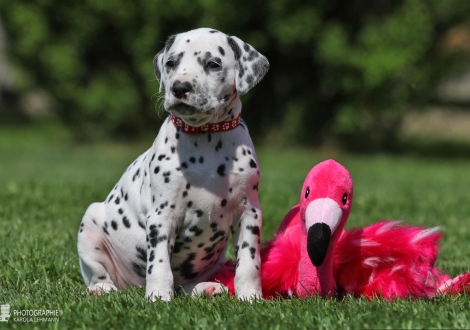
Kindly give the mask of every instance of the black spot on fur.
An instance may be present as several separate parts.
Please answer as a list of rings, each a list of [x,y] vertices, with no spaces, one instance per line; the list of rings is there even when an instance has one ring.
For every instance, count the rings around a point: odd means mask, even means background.
[[[133,183],[138,176],[139,176],[140,170],[139,168],[135,173],[132,178]],[[122,194],[122,188],[121,190],[121,196]]]
[[[182,162],[184,163],[181,163],[181,167],[185,169],[189,168],[188,167],[188,164],[186,162]]]
[[[217,169],[217,173],[221,176],[224,176],[225,174],[225,164],[221,164]]]
[[[173,36],[170,36],[165,45],[165,50],[168,51],[170,49],[174,42],[176,37],[176,35],[171,35]]]
[[[208,142],[210,143],[212,139],[212,135],[209,131],[208,136]]]
[[[239,46],[236,41],[232,38],[228,36],[227,39],[227,41],[229,45],[232,49],[234,53],[235,60],[239,60],[241,56],[241,50]]]
[[[163,173],[164,181],[165,183],[169,183],[170,182],[170,178],[171,172],[168,171]]]
[[[116,203],[118,205],[120,202],[120,198],[118,197],[116,197],[115,201],[115,205]]]
[[[146,250],[138,245],[136,247],[137,254],[137,258],[145,262],[147,261],[147,255]]]
[[[183,191],[182,195],[183,197],[184,198],[188,196],[188,192],[187,191]]]
[[[219,151],[222,147],[222,142],[223,141],[219,140],[215,148],[216,151]]]
[[[154,225],[151,225],[149,229],[150,229],[149,236],[149,241],[152,247],[156,247],[157,245],[158,244],[166,240],[167,240],[168,237],[165,235],[160,235],[159,237],[159,230],[158,230],[156,225],[152,224]]]
[[[109,233],[106,228],[107,227],[103,226],[102,229],[103,230],[105,234],[109,235]]]
[[[196,212],[196,214],[198,218],[201,217],[202,217],[203,213],[203,211],[199,209],[197,209]]]
[[[190,201],[187,203],[187,207],[189,208],[194,204],[192,203],[194,202]]]
[[[125,215],[122,219],[122,221],[124,225],[126,228],[130,228],[131,226],[131,224],[126,216]]]
[[[226,231],[220,230],[218,231],[211,237],[210,236],[210,241],[212,241],[212,242],[216,240],[216,239],[220,237],[224,237],[226,233],[224,232]]]
[[[195,225],[189,228],[190,233],[191,232],[194,232],[195,236],[200,236],[203,232],[204,231]]]
[[[225,199],[224,198],[221,202],[221,207],[225,207],[227,203],[227,200]]]
[[[118,228],[118,225],[116,221],[114,220],[112,220],[111,223],[111,227],[115,230],[119,229]]]
[[[106,276],[99,276],[98,279],[104,280],[105,278],[106,280]]]
[[[252,75],[247,75],[246,80],[247,84],[250,86],[252,86],[254,81],[254,79]]]
[[[113,199],[114,195],[112,195],[114,194],[110,195],[109,200],[108,198],[108,203]]]
[[[199,161],[199,163],[202,163],[200,164],[204,163],[204,159],[203,156],[200,156]]]
[[[245,248],[249,246],[249,243],[245,241],[244,241],[241,248],[243,248],[241,249]]]
[[[171,152],[174,153],[175,153],[176,148],[174,147],[176,146],[172,146],[171,148]]]
[[[151,262],[154,260],[155,256],[154,250],[151,250],[149,256],[148,261]]]
[[[184,243],[185,242],[179,241],[175,242],[175,243],[173,251],[175,254],[180,252],[182,247],[183,247]]]
[[[257,168],[257,165],[255,161],[253,160],[255,159],[251,159],[249,164],[251,168]]]
[[[157,174],[159,173],[160,169],[159,165],[158,167],[157,165],[154,170],[154,173]]]
[[[157,159],[160,161],[166,157],[166,155],[164,154],[160,154],[162,155],[159,155]]]
[[[191,253],[189,254],[188,254],[186,259],[184,260],[180,266],[180,273],[183,278],[187,280],[193,279],[198,276],[198,272],[194,272],[194,265],[191,263],[196,259],[196,255],[195,253]]]
[[[252,259],[256,259],[255,258],[256,249],[254,247],[250,247],[249,251],[250,251],[251,257]]]
[[[153,265],[150,265],[148,269],[148,274],[151,274],[152,273]]]
[[[225,56],[225,52],[223,48],[220,46],[219,45],[218,49],[221,55],[224,56]]]
[[[134,272],[140,277],[145,278],[146,276],[145,271],[147,266],[139,264],[135,262],[132,262],[132,267]]]
[[[258,236],[260,236],[260,230],[259,226],[247,226],[246,229],[251,231],[252,234]]]

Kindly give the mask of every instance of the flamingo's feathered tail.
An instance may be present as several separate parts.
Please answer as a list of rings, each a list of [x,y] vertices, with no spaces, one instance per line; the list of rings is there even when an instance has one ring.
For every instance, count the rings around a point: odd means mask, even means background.
[[[364,228],[348,230],[342,234],[335,251],[334,264],[334,274],[339,292],[365,296],[371,298],[375,296],[381,296],[388,300],[399,297],[414,297],[418,298],[434,296],[440,292],[445,293],[469,291],[468,284],[470,284],[470,274],[464,274],[453,280],[434,265],[438,254],[438,245],[441,235],[438,227],[427,229],[402,225],[397,221],[382,221]]]

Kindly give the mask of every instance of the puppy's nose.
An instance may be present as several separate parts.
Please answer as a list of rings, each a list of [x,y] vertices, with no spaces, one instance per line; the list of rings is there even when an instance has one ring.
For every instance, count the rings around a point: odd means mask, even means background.
[[[188,82],[186,82],[182,83],[182,82],[178,80],[173,83],[171,90],[174,96],[179,99],[184,98],[186,94],[192,91],[192,87],[190,83]]]

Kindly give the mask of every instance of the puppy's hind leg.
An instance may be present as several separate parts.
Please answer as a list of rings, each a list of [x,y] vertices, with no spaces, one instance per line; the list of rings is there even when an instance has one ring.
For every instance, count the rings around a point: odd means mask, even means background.
[[[117,290],[116,286],[111,276],[114,272],[114,267],[108,250],[104,241],[106,239],[104,236],[107,229],[105,227],[100,228],[101,219],[105,216],[104,207],[103,203],[93,203],[87,210],[80,226],[77,245],[81,271],[84,281],[90,292],[98,296],[103,292],[109,292],[112,290]]]
[[[191,296],[196,297],[204,297],[209,296],[209,297],[222,295],[223,293],[228,292],[229,292],[229,289],[222,284],[217,282],[201,282],[196,285],[193,290]]]

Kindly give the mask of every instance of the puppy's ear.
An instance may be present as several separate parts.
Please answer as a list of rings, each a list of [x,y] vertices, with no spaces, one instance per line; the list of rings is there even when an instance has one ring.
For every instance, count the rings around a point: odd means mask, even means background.
[[[158,53],[157,53],[153,60],[154,72],[159,83],[160,84],[159,91],[160,93],[164,88],[164,84],[162,81],[163,65],[164,67],[163,60],[165,53],[165,49],[163,49]]]
[[[266,57],[261,54],[250,45],[244,42],[240,39],[234,36],[228,36],[227,40],[234,53],[235,59],[237,61],[236,68],[236,85],[237,91],[241,94],[245,94],[261,80],[267,72],[269,68],[269,63]]]
[[[158,52],[154,58],[153,62],[154,70],[156,77],[160,84],[159,92],[161,92],[164,88],[164,80],[165,75],[164,68],[164,57],[175,41],[176,35],[172,35],[174,36],[170,36],[166,43],[164,48],[159,52]]]

